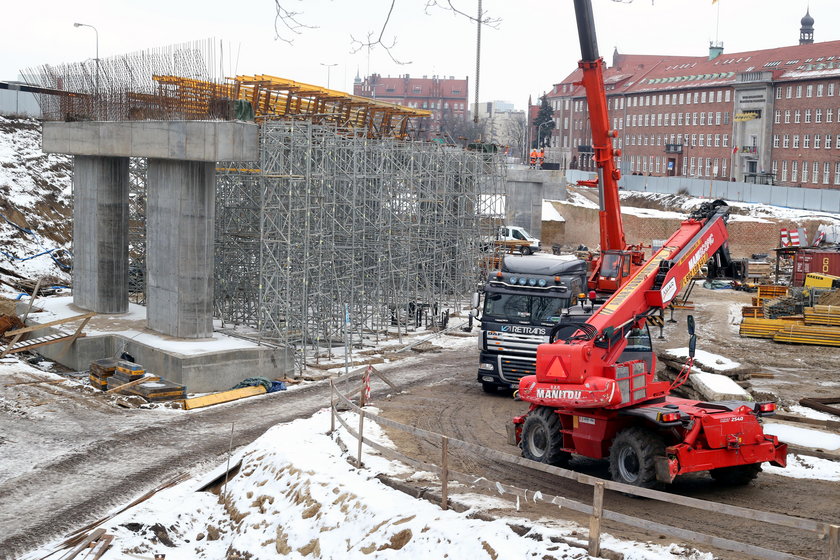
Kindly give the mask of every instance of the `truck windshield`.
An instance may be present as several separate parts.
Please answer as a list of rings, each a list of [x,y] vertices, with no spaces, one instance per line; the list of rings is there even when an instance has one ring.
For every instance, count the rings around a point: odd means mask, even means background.
[[[570,305],[568,298],[549,297],[537,295],[492,293],[485,296],[484,315],[485,319],[536,325],[544,324],[551,325],[560,321],[562,310]]]

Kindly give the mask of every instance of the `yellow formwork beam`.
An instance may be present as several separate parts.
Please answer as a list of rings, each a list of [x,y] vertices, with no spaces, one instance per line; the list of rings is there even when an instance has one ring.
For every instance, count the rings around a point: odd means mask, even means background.
[[[189,398],[184,400],[184,408],[188,410],[219,404],[257,395],[267,393],[266,388],[261,385],[256,386],[240,388],[198,397]]]

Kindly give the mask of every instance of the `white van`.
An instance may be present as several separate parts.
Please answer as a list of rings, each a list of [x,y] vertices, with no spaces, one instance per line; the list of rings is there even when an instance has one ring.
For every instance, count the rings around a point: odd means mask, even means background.
[[[517,226],[500,226],[498,236],[498,240],[503,241],[526,242],[529,244],[522,246],[522,254],[530,254],[540,250],[541,246],[540,240],[530,235],[524,228]]]

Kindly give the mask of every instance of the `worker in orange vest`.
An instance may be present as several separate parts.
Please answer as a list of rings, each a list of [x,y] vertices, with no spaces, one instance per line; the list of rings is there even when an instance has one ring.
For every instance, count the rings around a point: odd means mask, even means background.
[[[544,148],[541,148],[538,154],[538,168],[542,168],[545,158],[545,153]]]
[[[530,166],[532,167],[536,167],[536,166],[538,155],[536,148],[534,148],[530,153]]]

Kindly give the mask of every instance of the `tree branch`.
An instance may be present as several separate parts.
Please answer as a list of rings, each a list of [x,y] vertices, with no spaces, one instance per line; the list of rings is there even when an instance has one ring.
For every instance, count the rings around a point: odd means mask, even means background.
[[[364,48],[371,49],[377,46],[382,47],[394,63],[400,64],[410,64],[410,61],[401,61],[395,58],[391,50],[396,44],[396,36],[391,40],[390,44],[386,44],[383,40],[386,29],[388,25],[395,6],[396,0],[392,0],[388,13],[376,39],[373,39],[374,35],[373,31],[368,32],[367,37],[367,41],[361,41],[357,39],[351,34],[351,39],[352,43],[351,54],[357,53]]]
[[[301,34],[303,29],[313,29],[318,27],[316,26],[308,25],[301,22],[298,18],[302,13],[290,10],[281,4],[281,0],[274,0],[275,6],[275,20],[274,24],[275,34],[275,38],[283,41],[289,44],[293,44],[293,39],[284,36],[287,31],[297,35]],[[281,34],[280,25],[285,26],[286,30]]]
[[[429,9],[438,8],[446,11],[450,11],[454,14],[464,17],[473,22],[480,22],[481,24],[494,29],[498,29],[501,22],[501,18],[492,18],[486,15],[486,11],[482,13],[480,19],[459,9],[454,5],[452,0],[445,0],[445,6],[444,4],[444,0],[427,0],[425,10],[427,15],[430,15]]]

